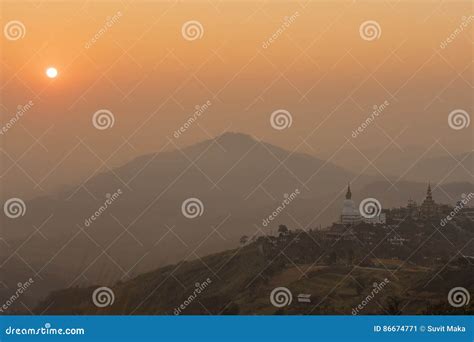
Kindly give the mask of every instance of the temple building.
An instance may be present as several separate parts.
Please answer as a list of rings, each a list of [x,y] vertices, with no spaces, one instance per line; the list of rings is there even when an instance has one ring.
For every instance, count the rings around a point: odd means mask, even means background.
[[[352,225],[358,223],[362,221],[361,218],[360,214],[358,210],[355,206],[354,201],[351,199],[352,195],[350,188],[350,185],[348,185],[347,191],[343,205],[342,212],[340,218],[341,223],[345,225]]]
[[[420,207],[420,216],[424,218],[430,218],[436,216],[438,213],[438,206],[435,202],[432,197],[432,193],[430,184],[428,184],[427,193],[426,197],[422,203]]]

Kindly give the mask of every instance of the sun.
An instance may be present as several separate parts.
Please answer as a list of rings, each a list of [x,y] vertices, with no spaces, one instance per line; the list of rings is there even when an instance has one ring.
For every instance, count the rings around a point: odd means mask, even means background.
[[[57,77],[58,73],[57,69],[53,67],[49,67],[46,69],[46,73],[47,77],[53,79]]]

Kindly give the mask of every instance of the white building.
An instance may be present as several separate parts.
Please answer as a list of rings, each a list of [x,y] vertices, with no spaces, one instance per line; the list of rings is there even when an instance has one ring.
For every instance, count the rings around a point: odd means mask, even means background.
[[[346,194],[346,198],[343,203],[342,214],[341,212],[340,220],[342,224],[346,225],[350,225],[361,222],[361,217],[359,212],[355,205],[353,200],[351,199],[352,195],[350,190],[350,186],[348,185],[347,193]]]
[[[340,222],[345,225],[351,225],[359,223],[364,222],[375,225],[376,224],[386,224],[386,214],[381,212],[378,216],[367,218],[361,216],[359,211],[356,207],[354,202],[352,199],[352,194],[350,189],[350,185],[348,185],[347,193],[346,194],[346,198],[343,203],[342,212],[340,216]]]
[[[386,214],[384,213],[380,213],[379,215],[374,217],[368,218],[363,218],[363,221],[370,224],[386,224]]]

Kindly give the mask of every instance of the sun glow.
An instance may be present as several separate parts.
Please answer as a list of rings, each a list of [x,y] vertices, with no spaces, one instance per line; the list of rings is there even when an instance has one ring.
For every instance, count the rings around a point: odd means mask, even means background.
[[[53,79],[57,77],[58,73],[57,69],[53,67],[50,67],[46,69],[46,73],[47,77]]]

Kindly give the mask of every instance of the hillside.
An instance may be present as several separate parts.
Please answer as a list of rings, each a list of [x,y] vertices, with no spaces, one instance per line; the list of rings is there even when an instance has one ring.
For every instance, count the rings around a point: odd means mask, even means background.
[[[419,234],[411,234],[413,241],[407,246],[395,246],[387,242],[392,233],[376,231],[370,226],[360,226],[354,241],[344,240],[328,241],[324,233],[314,232],[291,231],[278,237],[262,236],[240,248],[212,255],[196,260],[165,267],[111,286],[115,300],[111,306],[99,308],[94,305],[91,299],[97,286],[67,289],[55,292],[41,302],[35,311],[50,314],[142,314],[148,315],[203,314],[354,314],[352,310],[365,300],[375,287],[384,287],[357,314],[419,314],[424,312],[435,314],[458,314],[473,310],[472,306],[456,309],[447,305],[446,296],[450,289],[456,286],[474,289],[473,266],[462,258],[456,258],[458,248],[463,245],[463,253],[473,253],[473,232],[457,230],[451,227],[444,232],[456,245],[448,245],[442,236],[431,238],[413,256],[411,243],[415,246],[431,234],[428,225],[423,228],[417,227]],[[270,294],[276,287],[286,287],[291,291],[293,298],[290,305],[280,308],[274,307],[270,301]],[[298,301],[297,294],[310,294],[310,303]],[[399,232],[406,232],[416,228],[408,222]],[[198,295],[193,291],[202,284],[208,284]],[[434,259],[433,253],[444,257]],[[466,239],[472,243],[466,247]]]

